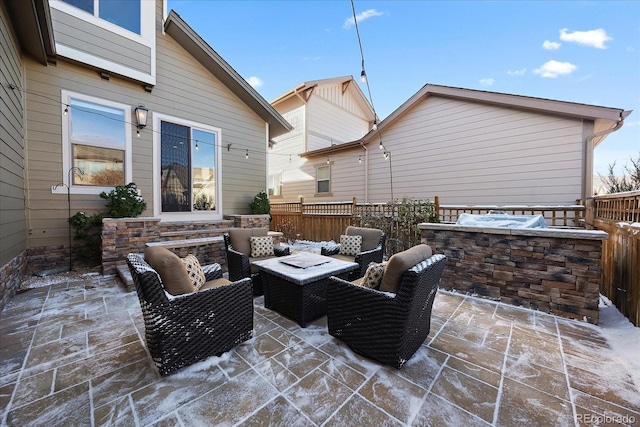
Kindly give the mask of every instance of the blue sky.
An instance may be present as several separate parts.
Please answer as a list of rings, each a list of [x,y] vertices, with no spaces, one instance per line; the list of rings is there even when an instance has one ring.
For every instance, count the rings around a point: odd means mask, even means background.
[[[633,110],[622,129],[608,136],[596,150],[594,164],[595,172],[606,176],[609,164],[616,162],[620,172],[621,166],[640,155],[640,1],[378,1],[354,0],[373,105],[379,117],[385,118],[427,83],[491,91]],[[173,9],[215,50],[269,102],[301,82],[347,75],[360,76],[361,56],[353,20],[352,6],[349,0],[321,1],[242,1],[168,0],[168,9]],[[366,85],[360,85],[366,95]]]

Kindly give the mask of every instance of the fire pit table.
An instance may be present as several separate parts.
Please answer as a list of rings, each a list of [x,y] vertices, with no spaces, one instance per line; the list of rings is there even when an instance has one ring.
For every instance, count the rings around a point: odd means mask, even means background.
[[[253,263],[260,271],[264,289],[265,307],[274,310],[295,321],[302,327],[306,327],[308,322],[326,314],[326,291],[330,275],[346,279],[350,271],[359,267],[357,263],[344,261],[333,258],[312,253],[301,252],[297,254],[259,261]]]

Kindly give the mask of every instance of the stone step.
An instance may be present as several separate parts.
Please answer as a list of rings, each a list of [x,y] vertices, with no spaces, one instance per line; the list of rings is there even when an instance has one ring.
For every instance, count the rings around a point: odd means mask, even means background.
[[[125,264],[117,266],[117,273],[120,280],[123,284],[127,292],[133,291],[135,288],[131,274],[129,270],[128,265]]]

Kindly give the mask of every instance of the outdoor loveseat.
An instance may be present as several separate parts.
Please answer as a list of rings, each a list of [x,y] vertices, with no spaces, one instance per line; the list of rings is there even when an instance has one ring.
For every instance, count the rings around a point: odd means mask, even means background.
[[[288,247],[277,245],[273,245],[273,240],[268,238],[268,229],[264,228],[246,228],[242,229],[233,229],[224,234],[224,238],[228,268],[229,280],[236,281],[245,278],[251,278],[253,285],[253,294],[256,296],[264,294],[263,287],[258,268],[252,264],[253,261],[264,260],[278,256],[290,255],[290,251]],[[262,238],[271,241],[272,250],[265,255],[261,256],[255,256],[263,253],[252,253],[251,238]]]
[[[353,271],[349,276],[349,280],[354,280],[364,276],[368,265],[372,262],[380,263],[383,258],[383,250],[386,237],[385,233],[378,229],[352,226],[348,226],[345,231],[345,234],[341,236],[341,243],[328,245],[321,248],[321,255],[330,256],[346,261],[355,262],[359,264],[359,268]],[[356,250],[351,250],[346,247],[345,239],[345,235],[348,240],[350,236],[360,236],[362,241]]]
[[[332,276],[327,291],[327,320],[329,334],[344,342],[355,352],[400,369],[423,343],[429,333],[432,307],[446,259],[442,254],[433,255],[429,246],[421,244],[392,256],[380,272],[379,289],[366,287],[370,274],[355,282],[349,282]],[[381,268],[372,263],[371,269]]]
[[[176,370],[212,356],[216,356],[251,338],[253,327],[253,308],[252,285],[250,279],[232,282],[223,278],[220,264],[214,264],[201,267],[206,281],[198,291],[173,295],[166,290],[170,289],[175,293],[181,293],[175,281],[184,279],[184,272],[180,267],[183,261],[166,248],[154,248],[155,259],[151,263],[156,265],[157,271],[147,262],[150,248],[147,248],[146,255],[130,253],[126,258],[134,282],[144,318],[146,343],[153,360],[162,376],[168,375]],[[166,287],[163,281],[162,276],[169,282]]]

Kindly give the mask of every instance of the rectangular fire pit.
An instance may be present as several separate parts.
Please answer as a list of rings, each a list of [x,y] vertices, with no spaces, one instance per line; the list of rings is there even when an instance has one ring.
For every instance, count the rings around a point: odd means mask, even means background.
[[[430,245],[435,253],[444,253],[447,257],[447,263],[440,286],[445,289],[455,290],[563,316],[587,321],[598,324],[599,293],[602,276],[601,262],[602,242],[609,237],[604,231],[588,230],[539,228],[510,228],[469,226],[453,224],[424,223],[419,225],[423,243]]]

